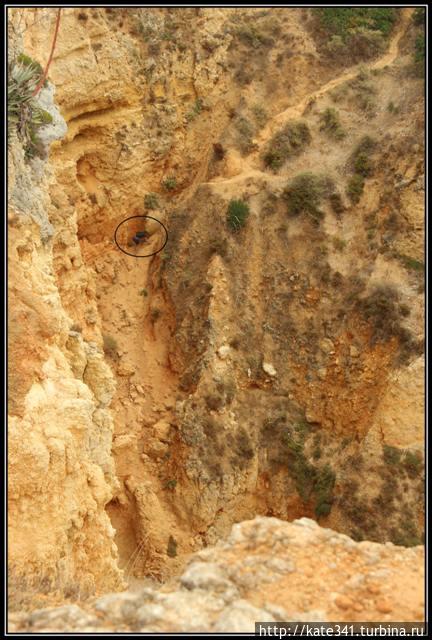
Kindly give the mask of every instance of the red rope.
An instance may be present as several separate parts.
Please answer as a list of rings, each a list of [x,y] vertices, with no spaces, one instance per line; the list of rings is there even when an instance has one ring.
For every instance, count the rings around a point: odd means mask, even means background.
[[[51,64],[55,48],[60,21],[60,16],[61,10],[59,7],[58,11],[54,36],[50,55],[44,72],[41,78],[32,95],[35,96],[39,92],[43,85],[46,79],[50,65]]]

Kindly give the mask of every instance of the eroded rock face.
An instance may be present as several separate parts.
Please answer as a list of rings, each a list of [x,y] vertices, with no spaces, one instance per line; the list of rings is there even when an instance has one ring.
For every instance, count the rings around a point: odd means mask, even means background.
[[[315,521],[305,518],[288,523],[272,518],[257,517],[253,520],[234,525],[227,539],[193,555],[183,573],[175,583],[160,589],[153,587],[107,595],[79,606],[71,605],[35,611],[31,615],[17,614],[11,620],[11,630],[33,632],[109,631],[146,632],[253,632],[255,621],[292,621],[309,622],[354,621],[407,622],[424,620],[424,608],[422,580],[424,565],[423,547],[405,549],[389,544],[383,545],[367,542],[356,543],[347,536],[319,527]]]
[[[114,587],[121,584],[121,575],[117,567],[116,548],[113,541],[114,531],[104,509],[117,485],[111,451],[113,423],[108,407],[115,381],[100,352],[98,358],[90,352],[79,333],[71,339],[69,328],[71,322],[59,299],[52,268],[51,251],[40,244],[40,227],[24,216],[10,231],[10,268],[9,292],[13,302],[9,339],[11,363],[10,384],[9,457],[10,565],[12,587],[23,573],[26,581],[38,583],[43,579],[61,590],[69,585],[90,592],[107,581]],[[28,257],[25,263],[20,260],[17,246],[24,233],[27,237]]]
[[[72,331],[72,321],[62,303],[53,262],[53,228],[49,215],[52,205],[48,193],[51,174],[47,161],[39,158],[26,163],[21,145],[14,139],[9,156],[9,294],[11,303],[9,321],[9,434],[8,445],[9,467],[9,571],[11,608],[25,606],[47,592],[90,594],[108,584],[114,589],[124,585],[118,566],[114,530],[104,508],[118,485],[111,453],[113,422],[109,407],[116,383],[99,346],[84,341],[80,331]],[[42,107],[55,115],[52,125],[44,128],[46,144],[64,135],[67,126],[53,102],[53,89],[43,89]]]
[[[12,144],[10,166],[11,315],[10,320],[11,496],[12,560],[17,575],[42,576],[48,590],[70,584],[72,592],[107,591],[121,586],[121,565],[127,576],[166,578],[179,573],[191,553],[227,535],[233,523],[262,514],[291,520],[305,515],[356,538],[415,546],[422,540],[423,458],[422,316],[423,187],[421,82],[409,75],[409,56],[398,44],[403,35],[407,49],[415,43],[408,10],[404,12],[386,53],[359,75],[357,68],[342,72],[325,64],[304,24],[304,10],[256,11],[75,8],[64,11],[48,87],[40,97],[55,124],[44,129],[43,141],[51,146],[49,157],[25,163],[19,146]],[[118,251],[112,234],[124,217],[148,213],[163,221],[170,233],[165,251],[149,260],[135,260]],[[327,172],[340,196],[336,207],[325,201],[320,224],[304,215],[290,217],[284,193],[288,180],[310,170]],[[14,46],[41,61],[46,59],[47,31],[54,26],[55,11],[43,8],[11,11],[13,31],[24,35]],[[275,173],[262,160],[275,135],[294,119],[307,124],[311,143]],[[374,173],[367,178],[361,202],[353,205],[345,195],[354,147],[364,135],[375,137]],[[226,620],[247,620],[255,606],[219,567],[213,580],[240,594],[227,605]],[[347,136],[341,141],[330,140],[320,128],[320,113],[337,105]],[[229,201],[241,197],[251,209],[245,228],[235,235],[226,223]],[[397,289],[397,297],[376,301],[373,309],[364,302],[382,282]],[[215,567],[197,567],[185,574],[185,586],[209,576]],[[140,625],[158,622],[159,600],[150,611],[144,602]],[[365,114],[361,92],[373,97],[375,112]],[[404,106],[398,115],[387,110],[390,98]],[[37,521],[34,549],[27,543]]]

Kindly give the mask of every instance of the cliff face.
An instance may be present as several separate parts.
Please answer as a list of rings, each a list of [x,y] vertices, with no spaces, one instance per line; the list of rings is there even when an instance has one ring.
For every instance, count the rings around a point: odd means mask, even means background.
[[[47,196],[49,181],[37,167],[26,167],[20,150],[16,149],[12,159],[11,183],[14,184],[13,172],[20,177],[14,185],[20,196],[12,194],[9,204],[9,298],[11,303],[9,321],[10,393],[9,451],[10,547],[10,563],[17,580],[48,580],[48,586],[79,584],[84,591],[107,582],[114,587],[121,583],[112,526],[104,508],[118,484],[111,453],[113,422],[109,406],[116,385],[112,373],[94,342],[84,342],[80,333],[72,330],[72,322],[63,305],[56,280],[50,239],[42,234],[51,226],[46,212],[51,208]]]
[[[13,140],[9,156],[9,350],[10,364],[9,387],[9,472],[10,554],[9,559],[11,598],[14,604],[27,606],[32,599],[43,603],[44,593],[59,590],[72,597],[93,593],[95,589],[117,588],[123,585],[114,538],[115,532],[104,509],[118,485],[111,450],[113,421],[109,406],[115,390],[115,379],[96,342],[83,340],[81,333],[76,331],[61,294],[56,268],[59,262],[53,251],[53,239],[57,234],[50,189],[55,177],[49,163],[37,157],[28,163],[19,141]],[[42,90],[39,101],[52,116],[54,122],[40,133],[46,143],[65,135],[67,127],[54,103],[52,86]],[[68,233],[76,239],[76,216],[72,215],[61,231],[64,238]],[[77,265],[81,257],[75,241],[75,256],[63,254],[62,261],[66,269],[73,259]],[[11,42],[15,51],[20,51],[22,44],[12,31]]]
[[[233,523],[263,514],[289,520],[307,515],[354,538],[420,545],[423,522],[423,283],[423,81],[410,72],[416,31],[410,10],[402,10],[384,50],[362,66],[345,69],[319,54],[308,12],[298,9],[275,11],[204,9],[64,9],[49,80],[39,99],[55,118],[40,134],[50,146],[48,158],[26,161],[19,141],[11,145],[9,174],[10,302],[10,510],[12,583],[33,593],[57,589],[71,595],[119,589],[132,576],[166,578],[179,571],[190,553],[227,535]],[[165,223],[170,236],[165,250],[149,259],[137,260],[120,252],[113,238],[116,227],[128,216],[148,214]],[[10,12],[10,47],[44,64],[56,14],[52,9],[17,9]],[[232,199],[247,202],[250,211],[245,227],[236,233],[227,224],[227,208]],[[302,192],[295,190],[300,175]]]

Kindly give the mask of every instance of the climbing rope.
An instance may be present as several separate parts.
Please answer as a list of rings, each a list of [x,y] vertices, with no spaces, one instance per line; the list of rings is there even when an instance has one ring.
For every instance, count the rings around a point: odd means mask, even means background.
[[[49,68],[52,61],[53,56],[54,52],[59,28],[60,20],[61,9],[59,7],[57,15],[55,31],[49,58],[43,74],[32,95],[35,96],[39,92],[43,85],[47,77]]]

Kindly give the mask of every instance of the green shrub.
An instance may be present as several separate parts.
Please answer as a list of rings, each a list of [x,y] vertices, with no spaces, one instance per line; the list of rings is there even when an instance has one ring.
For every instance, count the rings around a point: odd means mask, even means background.
[[[299,438],[303,441],[304,441],[306,437],[310,434],[312,428],[310,424],[305,420],[299,420],[301,421],[295,423],[293,426],[294,431],[296,432]]]
[[[294,482],[296,490],[301,499],[305,502],[309,499],[312,490],[315,477],[315,467],[308,462],[304,452],[304,438],[302,432],[292,427],[285,427],[285,416],[281,415],[274,420],[267,420],[264,429],[263,434],[266,440],[274,440],[275,436],[279,433],[280,445],[278,453],[273,462],[286,466],[288,472]]]
[[[326,48],[329,54],[334,57],[342,55],[345,50],[346,45],[344,41],[341,36],[337,35],[332,35],[329,39],[326,45]]]
[[[422,34],[417,36],[415,43],[415,51],[414,58],[416,63],[423,63],[425,58],[425,38],[424,34]]]
[[[422,544],[421,536],[420,536],[416,525],[412,519],[402,517],[399,524],[399,528],[392,531],[391,541],[396,545],[401,546],[410,547],[417,546]]]
[[[275,171],[280,168],[291,155],[298,153],[303,150],[306,145],[310,143],[311,139],[311,135],[308,125],[300,121],[289,123],[278,133],[271,139],[263,156],[264,165]]]
[[[146,209],[150,210],[154,210],[158,208],[159,204],[157,195],[153,193],[149,193],[145,195],[144,200],[144,205]]]
[[[363,529],[365,521],[369,514],[369,504],[356,496],[351,494],[348,489],[342,498],[339,503],[341,508],[346,516],[356,525],[360,528]]]
[[[286,466],[288,473],[294,482],[296,490],[301,499],[306,503],[313,495],[315,499],[315,511],[318,516],[326,515],[330,512],[333,501],[333,492],[336,476],[329,464],[320,468],[309,462],[305,453],[305,444],[311,433],[312,426],[302,420],[289,427],[285,425],[285,414],[272,419],[268,419],[264,422],[262,434],[266,442],[276,442],[279,434],[280,443],[279,452],[271,459],[277,464]],[[312,455],[314,460],[318,460],[321,456],[321,434],[315,434],[312,441],[313,449]]]
[[[313,489],[316,473],[315,467],[308,462],[302,450],[290,453],[288,464],[288,471],[294,480],[297,492],[301,499],[306,502],[309,498]]]
[[[375,100],[376,90],[374,84],[369,83],[370,76],[367,70],[359,72],[355,78],[347,83],[348,87],[352,92],[355,105],[363,111],[370,117],[376,116],[376,105]],[[369,138],[367,135],[365,138]]]
[[[303,446],[304,446],[303,442],[294,439],[289,431],[285,431],[282,435],[281,439],[283,443],[292,453],[296,454],[300,454],[303,450]]]
[[[367,28],[359,28],[352,36],[347,44],[348,52],[348,57],[354,58],[356,60],[362,59],[367,59],[380,53],[385,49],[386,43],[386,37],[381,32],[372,30]],[[376,70],[371,71],[375,74]]]
[[[249,47],[256,49],[262,47],[269,47],[274,45],[274,40],[262,31],[258,30],[256,26],[243,23],[234,31],[234,33],[240,41]]]
[[[377,145],[376,140],[371,137],[367,135],[361,138],[353,153],[353,157],[354,161],[359,154],[365,154],[370,155],[375,149]]]
[[[339,7],[337,8],[320,8],[314,9],[321,26],[328,38],[325,48],[328,54],[345,62],[350,63],[369,58],[381,52],[396,20],[397,12],[394,8],[377,8],[367,7],[357,8]]]
[[[406,255],[395,251],[392,255],[402,263],[404,267],[408,270],[419,271],[423,271],[425,266],[423,262]]]
[[[323,217],[323,213],[319,210],[319,206],[325,196],[329,196],[334,189],[330,180],[326,177],[307,172],[297,176],[288,184],[283,193],[283,197],[286,201],[288,206],[288,214],[295,216],[305,212],[317,221]]]
[[[173,176],[171,176],[166,178],[162,181],[162,185],[167,191],[174,190],[177,186],[177,179]]]
[[[357,94],[357,103],[360,109],[365,112],[368,118],[374,117],[376,114],[376,103],[374,99],[369,95],[365,95]]]
[[[338,35],[344,42],[349,41],[353,34],[360,29],[367,29],[372,31],[376,31],[387,37],[391,32],[397,16],[397,11],[393,8],[356,7],[357,8],[340,7],[336,8],[321,8],[315,9],[325,30],[330,34]]]
[[[333,491],[336,479],[336,476],[330,465],[326,464],[317,474],[314,486],[314,491],[316,498],[315,514],[318,516],[323,515],[328,515],[331,511],[333,500]]]
[[[38,77],[38,82],[43,74],[43,70],[42,66],[38,62],[34,60],[29,56],[21,52],[17,59],[17,63],[24,67],[28,67],[33,69],[35,73]],[[45,88],[48,84],[48,81],[46,79],[43,85]]]
[[[315,507],[315,515],[318,517],[322,516],[326,516],[330,514],[332,508],[332,504],[324,502],[319,502]]]
[[[370,156],[373,152],[376,146],[375,140],[369,136],[363,136],[356,148],[355,148],[351,158],[355,173],[359,174],[365,178],[372,174],[374,166]]]
[[[243,117],[239,117],[236,122],[235,126],[238,131],[243,137],[248,138],[252,137],[254,133],[254,129],[250,121],[247,119]]]
[[[372,172],[373,168],[373,164],[371,160],[366,153],[359,153],[356,158],[354,163],[355,173],[365,177],[369,176]]]
[[[260,128],[264,127],[268,119],[268,115],[265,109],[259,105],[256,105],[252,107],[252,112],[255,118],[256,122]]]
[[[241,117],[236,120],[235,124],[238,134],[237,138],[239,147],[242,153],[246,154],[251,152],[253,148],[253,136],[255,131],[253,126],[249,120],[243,117]]]
[[[415,43],[414,58],[414,75],[418,77],[423,77],[425,73],[425,34],[423,33],[416,37]]]
[[[36,155],[43,155],[43,150],[39,141],[37,134],[39,128],[52,122],[52,116],[38,105],[33,93],[42,75],[42,69],[40,65],[21,53],[16,62],[10,64],[8,70],[8,143],[11,139],[11,135],[16,134],[23,145],[26,158],[30,158]]]
[[[387,445],[383,445],[383,457],[385,462],[390,465],[398,465],[401,461],[401,451],[395,447]]]
[[[390,326],[392,326],[399,315],[398,307],[399,299],[399,294],[395,287],[388,285],[376,285],[369,294],[369,295],[358,301],[358,308],[366,319],[374,322],[382,338],[387,339],[389,333],[385,330]]]
[[[164,487],[165,489],[173,491],[175,488],[177,484],[177,480],[175,479],[169,479],[164,483]]]
[[[194,120],[202,111],[203,105],[203,103],[201,99],[197,99],[195,102],[193,107],[191,111],[190,111],[186,114],[186,118],[189,122],[190,121]]]
[[[147,289],[143,288],[145,289],[140,290],[140,295],[144,296],[142,297],[146,297],[148,296],[148,292]]]
[[[324,131],[331,137],[337,140],[343,139],[347,135],[341,125],[339,115],[337,110],[333,108],[328,108],[320,114],[320,122],[321,120],[320,130]]]
[[[396,114],[398,114],[400,110],[400,108],[391,101],[390,101],[387,106],[387,111],[388,109],[389,113]]]
[[[175,34],[169,31],[163,31],[161,35],[161,40],[170,41],[175,41]]]
[[[400,307],[399,294],[395,287],[388,285],[377,285],[366,297],[358,299],[356,303],[357,309],[367,321],[371,324],[372,331],[371,340],[373,345],[379,342],[385,342],[394,337],[398,339],[399,345],[399,353],[400,363],[403,364],[407,362],[409,357],[412,353],[421,353],[422,344],[400,323],[403,316]]]
[[[361,138],[351,157],[350,163],[355,173],[350,179],[347,186],[347,194],[352,202],[355,204],[359,202],[364,188],[364,178],[372,174],[373,170],[373,163],[370,157],[376,146],[376,141],[369,136],[365,136]]]
[[[245,202],[241,200],[231,200],[228,206],[227,217],[227,224],[231,231],[236,232],[242,229],[245,225],[250,212],[249,205]]]
[[[407,451],[403,459],[403,466],[410,478],[415,478],[419,476],[423,467],[423,461],[421,455],[417,452]]]

